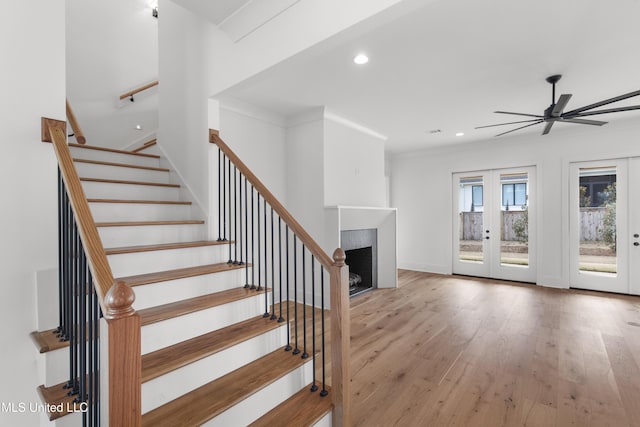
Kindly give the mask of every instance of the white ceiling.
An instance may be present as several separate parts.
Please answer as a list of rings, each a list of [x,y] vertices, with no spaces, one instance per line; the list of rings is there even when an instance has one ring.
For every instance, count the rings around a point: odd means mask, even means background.
[[[557,94],[573,93],[567,110],[640,89],[640,26],[637,21],[640,16],[640,0],[542,0],[530,1],[496,0],[471,1],[459,0],[437,0],[416,11],[372,28],[365,22],[221,93],[220,99],[235,98],[289,116],[317,106],[324,106],[332,112],[388,137],[386,148],[393,153],[486,139],[516,126],[474,130],[476,126],[519,120],[517,116],[498,115],[491,112],[501,110],[540,114],[551,102],[551,86],[543,79],[552,74],[564,74],[557,87]],[[591,117],[612,122],[621,119],[640,119],[640,111]],[[351,60],[358,52],[366,52],[371,61],[366,65],[357,67]],[[639,96],[608,107],[640,104]],[[542,133],[543,124],[519,132]],[[585,125],[555,124],[556,128]],[[456,132],[465,132],[465,137],[455,137]],[[428,134],[433,129],[440,129],[442,133]]]
[[[212,1],[194,0],[173,0],[173,2],[187,9],[197,13],[202,16],[206,17],[207,20],[216,25],[220,24],[239,10],[243,8],[246,4],[251,3],[252,0],[216,0]]]

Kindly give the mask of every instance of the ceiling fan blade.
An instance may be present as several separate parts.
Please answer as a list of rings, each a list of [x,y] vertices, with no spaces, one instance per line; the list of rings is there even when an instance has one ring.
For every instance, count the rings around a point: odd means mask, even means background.
[[[572,96],[571,94],[562,94],[559,98],[551,112],[552,116],[557,117],[561,115]]]
[[[531,126],[538,124],[543,122],[543,120],[538,120],[533,123],[528,124],[509,131],[505,132],[495,135],[495,137],[501,136],[518,130]]]
[[[561,119],[560,121],[563,122],[581,124],[600,126],[601,126],[608,123],[608,122],[592,120],[579,119],[575,118],[569,118],[565,119]]]
[[[568,115],[572,115],[576,114],[595,108],[626,99],[640,95],[640,90],[632,92],[608,99],[576,109],[564,114]]]
[[[543,131],[542,135],[545,135],[549,133],[555,121],[548,121]]]
[[[532,120],[527,120],[510,122],[497,124],[480,126],[473,128],[476,129],[486,128],[493,127],[507,125],[513,124],[526,123],[537,121],[540,121],[540,119],[530,119]]]
[[[511,112],[501,111],[494,111],[494,113],[505,114],[518,115],[531,117],[542,118],[544,117],[540,115],[538,115],[523,113]]]
[[[562,115],[562,117],[571,118],[576,117],[589,116],[594,115],[611,113],[627,111],[636,110],[640,109],[640,104],[635,106],[631,106],[615,108],[599,110],[586,112],[582,112],[578,114],[572,114],[566,113]]]

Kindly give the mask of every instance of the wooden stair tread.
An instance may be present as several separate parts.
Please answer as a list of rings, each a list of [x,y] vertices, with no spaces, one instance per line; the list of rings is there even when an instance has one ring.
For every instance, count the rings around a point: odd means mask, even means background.
[[[99,199],[96,198],[92,199],[87,199],[89,203],[120,203],[143,204],[159,204],[182,205],[192,205],[192,201],[187,201],[153,200],[146,200],[124,199]]]
[[[284,324],[259,316],[208,333],[147,354],[142,356],[142,379],[143,383],[223,350],[277,328]]]
[[[38,349],[39,353],[44,353],[62,348],[69,347],[69,341],[61,341],[57,334],[55,329],[50,330],[42,331],[33,331],[30,335],[36,345]]]
[[[115,184],[136,185],[153,186],[175,188],[180,188],[180,184],[159,183],[153,182],[139,181],[121,180],[109,179],[97,178],[81,177],[79,181],[85,182],[89,182],[110,183]]]
[[[215,240],[211,241],[200,241],[182,242],[148,245],[109,248],[105,249],[106,255],[110,255],[145,252],[164,250],[179,249],[200,247],[207,246],[212,246],[225,245],[234,242],[226,241],[220,241]]]
[[[189,426],[200,425],[210,420],[244,399],[309,361],[298,356],[294,356],[289,352],[285,352],[283,347],[230,373],[194,390],[147,413],[142,415],[142,426]]]
[[[116,279],[124,281],[130,286],[137,286],[173,280],[221,272],[237,269],[245,268],[246,264],[238,265],[225,263],[210,264],[163,271],[123,277]]]
[[[333,408],[330,395],[320,396],[320,390],[313,392],[310,391],[311,385],[309,385],[249,425],[251,427],[269,427],[279,425],[285,420],[287,425],[299,427],[309,427],[314,425]],[[328,387],[326,391],[331,391]]]
[[[101,165],[118,167],[140,169],[153,171],[164,172],[170,172],[170,169],[166,168],[155,167],[138,165],[121,163],[101,161],[96,160],[82,159],[78,159],[74,158],[73,161],[76,163],[83,163]]]
[[[59,408],[62,404],[62,411],[47,412],[48,419],[51,421],[58,419],[75,411],[80,411],[80,405],[72,403],[76,397],[76,395],[68,395],[69,390],[65,388],[66,382],[64,382],[59,384],[48,387],[44,385],[40,385],[37,390],[42,402],[45,404],[45,408],[51,408],[55,407]]]
[[[143,226],[166,225],[195,225],[204,224],[204,220],[170,220],[168,221],[131,221],[109,222],[101,222],[95,223],[96,227],[115,227],[138,226]]]
[[[149,154],[141,153],[134,153],[134,152],[115,149],[103,147],[87,145],[82,145],[74,143],[69,143],[68,146],[78,148],[96,150],[124,154],[136,156],[146,157],[159,159],[161,157],[158,155]]]
[[[252,290],[241,287],[205,295],[144,309],[138,311],[141,321],[141,325],[143,326],[180,316],[188,314],[229,303],[243,299],[252,297],[261,294],[255,290]]]

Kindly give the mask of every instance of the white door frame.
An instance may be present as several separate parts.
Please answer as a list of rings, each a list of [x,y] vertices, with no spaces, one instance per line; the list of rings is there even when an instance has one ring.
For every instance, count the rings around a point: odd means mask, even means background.
[[[453,215],[453,237],[452,272],[456,274],[460,274],[516,281],[536,283],[537,277],[537,188],[536,166],[531,166],[465,172],[452,173]],[[501,196],[501,174],[527,173],[528,193],[528,199],[527,203],[529,219],[528,224],[528,266],[501,263]],[[483,202],[484,208],[483,223],[483,262],[461,261],[459,257],[459,250],[460,222],[458,218],[459,212],[459,178],[472,176],[483,177]]]
[[[569,280],[570,287],[593,290],[623,293],[629,293],[629,262],[628,255],[630,242],[628,229],[629,196],[629,176],[628,172],[629,158],[607,160],[570,162],[569,167]],[[616,243],[617,270],[615,274],[583,271],[579,270],[580,221],[579,196],[579,174],[580,168],[598,168],[601,167],[616,167],[616,228],[617,232]]]

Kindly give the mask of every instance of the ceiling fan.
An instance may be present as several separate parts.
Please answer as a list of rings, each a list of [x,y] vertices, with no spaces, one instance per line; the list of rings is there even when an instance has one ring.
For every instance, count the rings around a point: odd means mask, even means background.
[[[500,136],[541,123],[545,123],[545,127],[542,133],[543,136],[549,133],[554,123],[558,122],[602,126],[608,122],[584,119],[581,117],[640,109],[640,105],[589,111],[602,106],[633,97],[640,95],[640,90],[632,92],[598,102],[566,112],[564,110],[572,95],[570,94],[561,94],[556,103],[555,94],[555,85],[563,75],[553,75],[546,78],[546,81],[552,85],[552,102],[550,106],[544,110],[543,115],[530,114],[504,111],[495,111],[495,113],[534,117],[532,119],[496,124],[476,127],[476,129],[515,124],[527,123],[527,124],[494,136]]]

